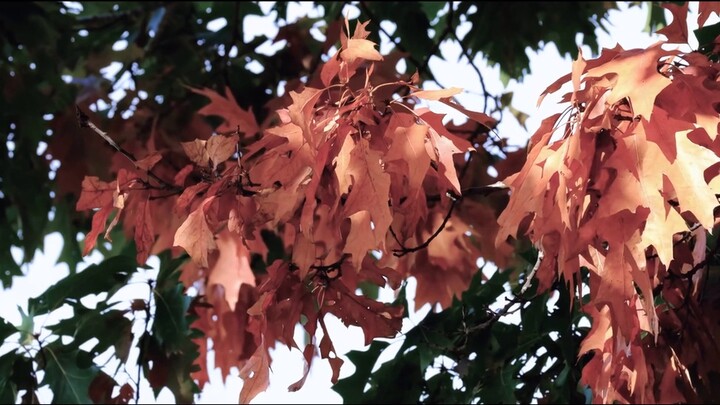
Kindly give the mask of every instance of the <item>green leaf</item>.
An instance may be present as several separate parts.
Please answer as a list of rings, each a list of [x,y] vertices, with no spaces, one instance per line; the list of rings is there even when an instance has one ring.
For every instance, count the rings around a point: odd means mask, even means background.
[[[137,267],[134,256],[123,256],[110,257],[99,264],[90,266],[81,272],[68,276],[49,288],[39,296],[29,300],[29,307],[32,314],[37,315],[44,314],[54,310],[66,303],[74,304],[87,295],[107,292],[109,297],[126,284],[132,274],[136,271]]]
[[[18,245],[18,238],[7,219],[15,208],[13,207],[6,207],[6,199],[0,199],[0,233],[0,284],[3,288],[7,288],[11,287],[14,276],[20,276],[23,274],[19,265],[12,256],[11,250],[12,246]],[[0,159],[0,173],[3,173],[3,161],[6,159]],[[0,155],[3,151],[3,146],[0,146]]]
[[[184,294],[184,286],[179,283],[172,287],[159,288],[154,291],[154,298],[156,306],[156,311],[155,320],[153,324],[153,332],[168,353],[175,353],[181,351],[189,326],[187,315],[187,311],[192,299]]]
[[[17,328],[13,325],[5,320],[4,318],[0,318],[0,340],[2,340],[3,341],[16,332],[18,332]]]
[[[23,403],[27,403],[24,399],[30,399],[35,398],[35,391],[37,388],[37,383],[33,366],[34,362],[30,359],[21,355],[14,351],[12,351],[0,357],[0,403],[16,403],[17,394],[24,389],[26,393],[23,397]]]
[[[356,369],[352,375],[342,379],[332,386],[332,389],[343,397],[345,403],[349,403],[358,401],[362,398],[366,383],[369,381],[372,370],[379,356],[390,344],[383,341],[375,341],[364,351],[355,350],[347,353],[348,359],[355,365]]]
[[[47,360],[44,368],[45,374],[42,384],[48,384],[53,393],[53,403],[66,404],[70,403],[77,404],[92,404],[89,394],[89,388],[91,383],[99,371],[98,367],[92,365],[88,367],[81,367],[79,363],[81,352],[77,350],[69,350],[61,345],[59,341],[43,348],[44,358]]]
[[[55,334],[73,337],[72,347],[77,348],[94,338],[98,341],[91,347],[85,347],[89,352],[96,356],[104,352],[112,346],[115,350],[115,354],[121,361],[126,362],[132,340],[132,322],[125,315],[127,311],[113,310],[101,312],[100,308],[94,309],[88,309],[81,305],[77,305],[74,309],[75,313],[73,317],[62,320],[56,324],[47,327]]]
[[[184,294],[184,286],[179,280],[180,268],[190,257],[186,254],[172,260],[169,250],[160,254],[160,270],[153,291],[153,297],[155,310],[151,332],[143,334],[138,342],[141,352],[141,363],[156,395],[165,387],[170,389],[178,403],[191,402],[199,389],[190,375],[195,371],[194,361],[199,356],[198,347],[193,341],[198,332],[189,326],[195,318],[187,313],[192,298]]]
[[[422,10],[425,14],[428,20],[428,21],[432,22],[435,18],[440,10],[444,8],[447,2],[433,1],[420,1],[420,6]]]
[[[57,261],[59,263],[67,263],[71,274],[76,273],[77,265],[83,260],[81,247],[75,236],[80,231],[73,223],[73,219],[77,214],[71,206],[75,204],[70,202],[66,199],[64,200],[58,199],[55,205],[55,214],[52,221],[48,224],[47,233],[55,232],[59,232],[63,238],[63,246]]]
[[[15,403],[17,396],[18,390],[14,383],[11,380],[14,365],[15,361],[18,356],[15,352],[10,352],[0,357],[0,403],[8,404]]]
[[[712,25],[701,27],[693,31],[698,41],[699,47],[698,49],[703,53],[708,54],[712,52],[714,46],[713,42],[720,34],[720,22]]]
[[[358,287],[361,291],[362,295],[374,300],[377,300],[379,293],[379,285],[366,281],[362,281],[358,283]]]
[[[168,353],[176,353],[182,350],[189,331],[188,311],[192,298],[184,294],[184,286],[179,280],[179,268],[187,259],[187,255],[174,259],[170,259],[169,255],[165,254],[160,256],[161,264],[157,282],[153,291],[153,297],[156,309],[153,326],[153,331],[155,336]]]

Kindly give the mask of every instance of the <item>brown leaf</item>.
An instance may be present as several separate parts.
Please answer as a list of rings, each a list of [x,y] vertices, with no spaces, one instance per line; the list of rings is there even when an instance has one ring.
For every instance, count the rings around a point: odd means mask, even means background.
[[[239,138],[238,136],[234,134],[230,136],[218,135],[211,136],[206,143],[207,154],[214,167],[223,162],[235,154]]]
[[[352,188],[345,203],[343,215],[349,217],[358,212],[368,210],[374,226],[373,233],[375,237],[374,243],[378,246],[384,246],[385,236],[392,222],[392,215],[388,204],[390,185],[390,176],[384,171],[379,153],[369,148],[368,140],[361,139],[351,152],[349,168],[345,174],[352,180]]]
[[[438,171],[444,183],[456,193],[460,196],[461,190],[456,170],[453,156],[456,154],[474,150],[472,146],[468,141],[450,133],[445,127],[442,121],[442,116],[438,114],[430,112],[426,112],[419,116],[429,125],[429,133],[431,142],[436,154],[435,160],[438,162],[439,167]]]
[[[183,149],[190,160],[200,166],[207,167],[210,157],[206,148],[207,141],[198,139],[191,142],[182,142],[181,144]]]
[[[200,94],[210,99],[210,103],[198,111],[199,114],[210,116],[220,116],[224,121],[217,129],[218,132],[225,133],[238,130],[246,135],[253,135],[259,132],[259,127],[252,110],[244,110],[238,104],[229,87],[225,87],[225,92],[226,98],[210,89],[190,89],[195,93]]]
[[[239,397],[239,404],[247,404],[260,393],[264,392],[269,385],[269,354],[264,344],[261,344],[256,351],[243,367],[240,371],[240,376],[243,380],[243,385]]]
[[[395,337],[402,325],[403,306],[392,306],[369,298],[364,296],[360,296],[349,290],[347,286],[341,282],[335,282],[328,285],[321,310],[336,315],[345,325],[361,327],[363,331],[366,345],[370,344],[375,337]]]
[[[698,27],[703,27],[705,23],[710,17],[713,12],[718,16],[720,16],[720,2],[712,1],[703,1],[699,3],[698,17],[697,19]]]
[[[666,35],[668,43],[688,44],[688,28],[687,24],[688,8],[689,3],[685,2],[683,5],[679,5],[670,3],[661,4],[662,7],[668,10],[672,13],[672,22],[667,26],[657,31],[657,34]]]
[[[148,195],[139,205],[136,210],[134,238],[137,249],[137,254],[136,259],[139,264],[144,264],[147,260],[150,254],[155,241],[155,234],[149,197]]]
[[[76,205],[76,211],[85,210],[104,207],[108,205],[112,205],[113,198],[113,194],[116,188],[117,183],[114,181],[110,183],[105,182],[94,176],[86,176],[82,182],[82,191]]]

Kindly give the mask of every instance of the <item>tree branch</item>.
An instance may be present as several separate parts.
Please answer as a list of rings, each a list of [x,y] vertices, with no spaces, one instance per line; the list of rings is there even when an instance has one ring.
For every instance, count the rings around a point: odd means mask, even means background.
[[[452,202],[447,214],[438,228],[427,240],[418,246],[409,248],[402,245],[397,238],[394,231],[390,228],[392,234],[401,246],[401,249],[393,249],[393,255],[397,257],[401,257],[409,253],[415,252],[425,248],[440,234],[445,227],[447,223],[450,218],[455,207],[460,198],[455,198]]]
[[[491,96],[487,89],[483,76],[479,68],[475,64],[473,59],[466,48],[462,46],[462,44],[456,33],[453,30],[453,36],[460,45],[463,56],[467,58],[470,65],[476,73],[478,75],[481,86],[483,92],[484,102],[483,109],[483,113],[488,114],[488,108],[489,100]]]
[[[108,134],[97,127],[94,123],[90,121],[88,116],[76,104],[76,114],[79,126],[82,128],[88,128],[92,130],[102,138],[107,143],[117,151],[124,155],[129,160],[132,162],[136,169],[142,170],[147,173],[149,177],[157,181],[162,189],[178,191],[181,188],[167,182],[158,176],[151,170],[144,169],[138,166],[138,162],[134,155],[117,144]]]
[[[418,71],[425,71],[428,67],[429,61],[439,50],[441,44],[449,35],[454,34],[454,29],[453,22],[454,14],[453,1],[448,1],[449,10],[447,16],[447,23],[445,28],[435,43],[433,48],[426,56],[423,62],[422,66],[419,67]]]

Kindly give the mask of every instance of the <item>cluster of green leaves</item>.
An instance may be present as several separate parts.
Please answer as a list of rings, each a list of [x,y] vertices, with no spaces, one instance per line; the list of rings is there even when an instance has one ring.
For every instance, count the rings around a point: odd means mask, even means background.
[[[580,323],[582,317],[577,300],[572,300],[566,287],[558,283],[550,294],[534,295],[534,287],[525,292],[531,299],[509,298],[503,310],[490,309],[512,284],[518,287],[516,282],[519,270],[508,269],[501,272],[494,272],[490,279],[483,281],[483,271],[479,270],[467,291],[448,308],[440,312],[431,312],[405,335],[397,356],[379,365],[379,356],[390,344],[385,341],[374,341],[367,350],[349,352],[348,357],[357,368],[354,374],[338,382],[333,389],[342,395],[345,402],[382,403],[471,403],[478,401],[492,403],[530,403],[533,399],[542,398],[550,403],[586,403],[585,388],[579,384],[581,369],[585,362],[576,358],[580,343],[589,329]],[[501,317],[519,311],[519,324],[508,322]],[[548,302],[553,294],[559,297],[551,307]]]
[[[138,268],[134,258],[134,246],[130,242],[119,255],[107,258],[100,263],[68,276],[28,302],[28,314],[22,313],[22,324],[15,326],[0,317],[0,338],[7,342],[10,337],[18,337],[7,353],[0,357],[0,402],[14,403],[20,391],[25,391],[23,402],[37,400],[35,392],[39,386],[48,385],[53,394],[53,403],[127,403],[134,395],[136,383],[127,383],[140,375],[128,367],[131,349],[134,343],[139,353],[135,361],[147,377],[157,395],[162,388],[168,387],[179,402],[191,402],[198,389],[190,376],[195,358],[199,355],[197,346],[192,340],[199,332],[189,327],[193,319],[188,313],[192,298],[186,295],[178,280],[180,266],[188,259],[187,254],[173,260],[166,254],[161,255],[157,280],[147,280],[149,291],[148,297],[135,299],[129,303],[113,299],[118,292],[132,282],[138,282]],[[60,321],[47,325],[36,325],[35,316],[62,316]],[[133,329],[135,322],[145,327],[138,337]],[[116,385],[120,387],[118,396],[111,396]],[[36,374],[41,370],[45,376],[39,382]],[[106,358],[103,364],[96,362],[99,357]]]

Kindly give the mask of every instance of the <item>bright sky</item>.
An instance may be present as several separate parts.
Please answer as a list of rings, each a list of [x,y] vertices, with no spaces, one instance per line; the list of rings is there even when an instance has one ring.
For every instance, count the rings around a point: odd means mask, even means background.
[[[490,93],[499,94],[508,91],[514,91],[513,106],[530,115],[526,125],[531,134],[543,118],[564,108],[554,103],[558,100],[548,97],[540,108],[536,109],[538,95],[551,83],[571,69],[571,59],[561,57],[553,43],[538,53],[530,52],[531,72],[520,85],[513,80],[505,90],[499,80],[499,69],[486,67],[480,58],[476,59]],[[303,370],[302,354],[298,351],[291,352],[280,345],[274,352],[270,387],[267,392],[257,396],[252,403],[341,403],[342,398],[330,388],[331,369],[326,361],[316,359],[304,389],[290,394],[286,387],[299,379]],[[0,316],[19,325],[20,317],[16,304],[26,309],[27,299],[38,295],[51,285],[69,274],[66,264],[55,265],[63,241],[58,234],[50,234],[45,239],[46,253],[37,253],[31,265],[25,267],[26,277],[16,278],[12,289],[0,292]],[[482,110],[482,99],[478,96],[482,91],[476,74],[463,58],[459,63],[460,50],[458,45],[447,43],[440,48],[446,61],[436,57],[430,60],[430,66],[444,87],[462,87],[468,91],[457,98],[468,108]],[[613,48],[617,42],[625,49],[648,46],[658,39],[642,32],[646,23],[647,11],[643,8],[621,6],[622,11],[610,12],[609,33],[597,30],[598,41],[602,47]],[[217,371],[211,372],[211,381],[198,399],[198,403],[236,403],[242,383],[236,370],[224,386]],[[363,333],[357,328],[346,329],[336,318],[327,320],[338,354],[363,347]],[[247,16],[244,22],[246,42],[261,33],[273,38],[278,29],[273,24],[274,18]],[[514,144],[524,145],[530,135],[507,113],[498,130],[502,136],[511,137]],[[133,287],[125,288],[116,299],[142,298],[148,296],[143,280],[156,275],[156,269],[139,274]],[[309,2],[303,4],[289,3],[289,15],[318,14],[317,10],[313,11]],[[407,331],[431,309],[426,307],[417,313],[413,313],[402,329]],[[154,403],[155,399],[146,381],[141,392],[141,403]],[[174,402],[174,398],[168,390],[164,390],[157,399],[158,403]],[[347,361],[341,370],[341,378],[352,374],[354,366]],[[48,403],[51,394],[48,388],[40,390],[40,401]],[[103,258],[96,252],[86,259],[87,264],[100,262]],[[351,7],[347,9],[351,19],[357,17],[357,11]],[[392,300],[392,291],[383,291],[383,299]],[[0,348],[0,356],[12,348],[7,344]],[[12,252],[18,261],[23,256],[18,248]],[[157,269],[158,261],[153,256],[148,264]],[[385,41],[381,46],[381,52],[386,52],[390,45]],[[589,48],[584,47],[583,52],[586,57],[593,55]],[[394,355],[394,350],[389,350],[384,355],[387,359]],[[391,24],[382,26],[391,33],[394,29]],[[282,43],[273,46],[268,45],[268,50],[282,47]],[[271,4],[263,3],[262,8],[267,11]],[[215,21],[216,30],[225,24]],[[138,355],[135,351],[130,354],[131,359]],[[42,325],[41,319],[35,324]],[[253,70],[259,67],[250,65]],[[394,340],[400,342],[402,337]]]

